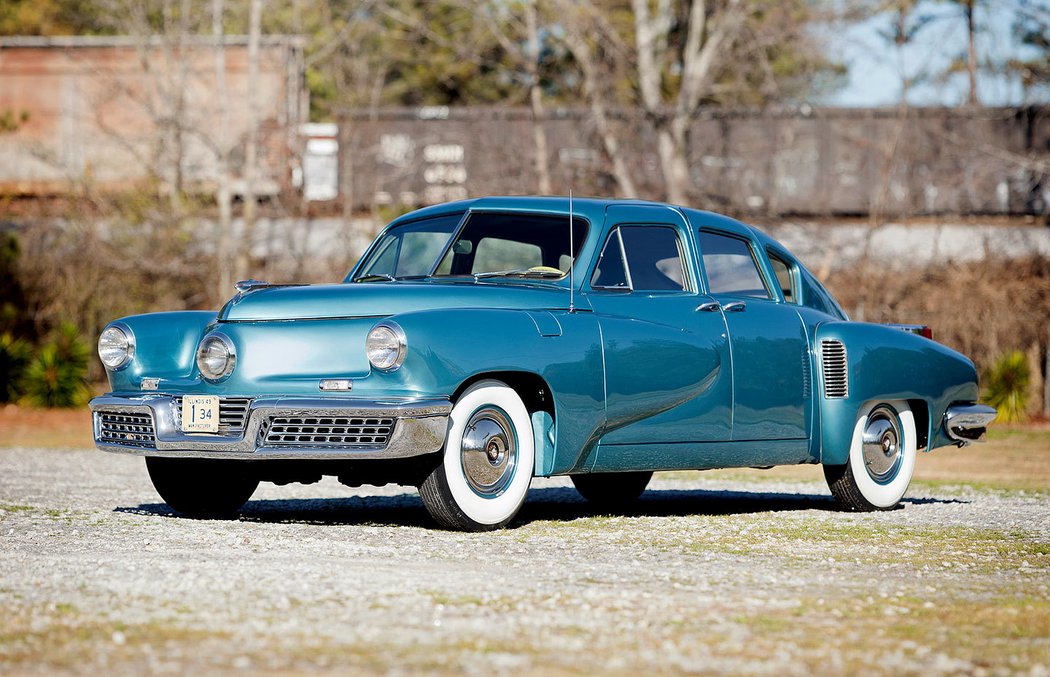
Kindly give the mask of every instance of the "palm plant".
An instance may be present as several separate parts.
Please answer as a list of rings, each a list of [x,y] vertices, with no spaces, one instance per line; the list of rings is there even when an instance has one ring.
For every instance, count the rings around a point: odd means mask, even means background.
[[[22,380],[25,399],[31,405],[45,407],[71,407],[83,404],[91,393],[86,379],[90,349],[80,338],[75,326],[65,323],[50,341],[42,346],[26,367]]]
[[[1014,350],[1003,355],[993,364],[985,379],[984,401],[998,410],[998,421],[1005,423],[1023,422],[1027,420],[1028,394],[1031,376],[1025,352]]]

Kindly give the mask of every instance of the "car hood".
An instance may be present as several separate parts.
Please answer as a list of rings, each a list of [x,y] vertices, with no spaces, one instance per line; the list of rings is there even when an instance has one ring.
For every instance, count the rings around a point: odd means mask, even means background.
[[[453,308],[542,309],[569,308],[569,294],[567,289],[537,285],[430,281],[426,282],[398,282],[350,283],[323,285],[263,287],[235,297],[219,312],[218,321],[258,321],[333,318],[380,317],[422,310]]]

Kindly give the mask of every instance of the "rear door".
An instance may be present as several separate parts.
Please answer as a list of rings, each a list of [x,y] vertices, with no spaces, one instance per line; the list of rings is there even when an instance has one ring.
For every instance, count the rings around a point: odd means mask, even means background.
[[[806,401],[809,395],[808,341],[802,320],[792,305],[784,302],[780,291],[767,278],[761,252],[749,238],[741,234],[701,228],[697,240],[707,288],[711,296],[720,303],[730,338],[733,379],[733,441],[806,439],[807,435]]]

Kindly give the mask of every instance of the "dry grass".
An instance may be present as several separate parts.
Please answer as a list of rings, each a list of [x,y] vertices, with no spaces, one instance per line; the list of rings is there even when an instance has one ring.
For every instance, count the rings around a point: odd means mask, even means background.
[[[1050,424],[1034,424],[1026,426],[996,426],[990,430],[987,443],[973,445],[964,448],[946,447],[920,454],[916,467],[914,483],[939,486],[952,485],[965,485],[980,488],[1050,492]],[[822,478],[821,466],[813,465],[775,467],[769,470],[747,469],[733,469],[705,471],[703,477],[713,479],[760,481],[765,480],[813,480]]]
[[[14,405],[0,406],[0,447],[84,448],[93,446],[92,427],[90,414],[86,408],[72,409],[39,409]]]

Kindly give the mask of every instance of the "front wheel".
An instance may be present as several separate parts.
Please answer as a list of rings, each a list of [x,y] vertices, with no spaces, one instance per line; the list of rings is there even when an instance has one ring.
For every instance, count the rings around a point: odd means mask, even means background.
[[[150,478],[159,495],[173,510],[188,517],[201,518],[233,518],[258,487],[259,480],[246,471],[244,463],[224,460],[147,457],[145,461]]]
[[[844,509],[852,511],[888,510],[896,508],[911,482],[917,453],[917,440],[914,416],[905,400],[868,403],[861,412],[855,425],[847,464],[838,466],[824,465],[825,478],[833,495]]]
[[[473,385],[456,402],[450,415],[451,422],[445,442],[442,461],[423,482],[419,489],[424,506],[438,523],[448,528],[469,531],[484,531],[502,527],[514,517],[523,503],[532,479],[535,451],[530,416],[517,393],[501,381],[487,380]]]

